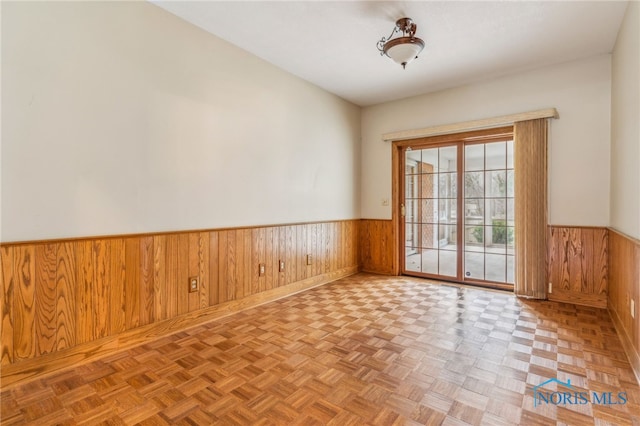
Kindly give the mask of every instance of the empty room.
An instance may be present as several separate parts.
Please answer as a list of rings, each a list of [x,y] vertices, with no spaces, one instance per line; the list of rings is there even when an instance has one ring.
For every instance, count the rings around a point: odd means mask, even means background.
[[[640,425],[640,1],[147,1],[1,1],[0,284],[0,423],[50,425]]]

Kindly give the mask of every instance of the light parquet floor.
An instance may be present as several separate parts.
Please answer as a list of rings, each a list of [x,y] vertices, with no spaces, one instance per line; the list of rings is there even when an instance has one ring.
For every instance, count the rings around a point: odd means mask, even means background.
[[[581,425],[640,425],[640,391],[607,311],[553,302],[518,301],[512,294],[438,284],[418,279],[360,274],[215,321],[3,392],[1,404],[2,425],[23,424],[50,424],[177,425],[181,424],[372,425],[428,424],[439,425],[539,425],[558,424]],[[627,404],[605,406],[601,404],[565,405],[542,404],[534,407],[533,388],[548,379],[570,380],[575,389],[590,392],[626,392]]]

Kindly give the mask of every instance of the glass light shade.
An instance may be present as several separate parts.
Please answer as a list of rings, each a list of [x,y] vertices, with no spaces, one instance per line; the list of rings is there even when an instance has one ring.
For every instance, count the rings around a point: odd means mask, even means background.
[[[405,65],[411,62],[421,52],[424,47],[424,43],[420,38],[403,37],[391,40],[384,46],[384,53],[398,64]]]

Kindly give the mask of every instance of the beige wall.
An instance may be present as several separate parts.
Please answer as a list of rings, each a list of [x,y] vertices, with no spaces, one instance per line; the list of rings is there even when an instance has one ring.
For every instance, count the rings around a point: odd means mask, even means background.
[[[421,128],[554,107],[559,110],[560,120],[552,120],[550,131],[549,162],[549,203],[551,224],[605,226],[609,225],[609,158],[610,136],[610,54],[594,57],[425,95],[365,108],[362,114],[362,214],[363,218],[386,219],[391,218],[391,207],[382,206],[382,199],[391,197],[391,151],[389,143],[382,141],[381,135],[389,132]]]
[[[342,219],[359,218],[359,183],[360,108],[295,77],[195,27],[146,2],[2,2],[2,241],[8,241]]]
[[[640,238],[640,10],[640,3],[633,1],[628,4],[627,11],[617,38],[612,60],[611,166],[611,226],[635,238]]]
[[[360,128],[360,109],[190,25],[148,3],[2,3],[2,115],[0,241],[19,240],[357,218],[391,218],[391,208],[381,204],[391,196],[390,146],[379,138],[384,133],[552,107],[557,107],[561,119],[552,121],[550,144],[550,224],[613,226],[633,236],[640,237],[640,145],[638,133],[638,3],[631,2],[613,57],[604,55],[370,107],[363,108]]]

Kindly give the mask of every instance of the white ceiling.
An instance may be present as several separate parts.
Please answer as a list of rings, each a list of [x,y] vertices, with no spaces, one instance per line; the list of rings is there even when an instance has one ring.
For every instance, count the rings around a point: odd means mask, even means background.
[[[383,1],[165,1],[151,0],[155,4],[217,36],[230,42],[285,70],[358,105],[365,106],[412,96],[594,55],[611,52],[627,5],[626,1]],[[404,16],[412,18],[417,25],[417,35],[427,44],[419,58],[408,65],[406,70],[379,54],[375,43],[383,36],[388,37],[397,19]]]

